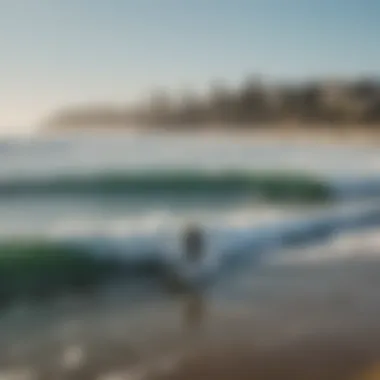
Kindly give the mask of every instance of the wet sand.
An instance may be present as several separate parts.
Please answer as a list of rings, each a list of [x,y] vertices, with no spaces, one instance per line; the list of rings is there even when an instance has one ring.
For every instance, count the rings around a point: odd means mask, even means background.
[[[269,265],[255,270],[248,269],[240,273],[238,277],[226,280],[201,298],[184,296],[165,296],[158,291],[145,299],[132,302],[122,289],[111,299],[109,295],[42,306],[38,309],[21,309],[1,318],[0,367],[0,379],[102,379],[106,380],[127,379],[300,379],[358,379],[380,361],[380,261],[364,257],[359,257],[322,263],[290,265],[286,264]],[[9,377],[17,368],[19,377]]]

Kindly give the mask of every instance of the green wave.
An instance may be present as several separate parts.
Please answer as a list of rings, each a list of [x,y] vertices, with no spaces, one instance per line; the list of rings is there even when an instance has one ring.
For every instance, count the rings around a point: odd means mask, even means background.
[[[320,178],[298,173],[258,172],[249,173],[245,172],[229,172],[213,173],[189,171],[169,172],[155,171],[157,172],[114,173],[91,175],[63,176],[42,179],[38,178],[11,180],[0,182],[0,195],[35,194],[103,194],[150,195],[171,194],[189,196],[187,195],[224,196],[230,194],[250,194],[269,199],[291,199],[311,201],[327,200],[333,197],[334,193],[328,182]]]
[[[95,287],[119,276],[138,276],[142,274],[149,275],[159,270],[158,263],[151,259],[129,262],[113,257],[99,257],[84,249],[78,247],[61,244],[33,241],[9,242],[0,244],[0,309],[18,299],[32,299],[36,300],[68,292],[84,292],[91,291]]]

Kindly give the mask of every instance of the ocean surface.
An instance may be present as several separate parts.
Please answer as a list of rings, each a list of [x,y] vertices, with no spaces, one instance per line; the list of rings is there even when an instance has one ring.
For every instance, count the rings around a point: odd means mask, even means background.
[[[11,368],[16,363],[38,362],[30,347],[22,346],[26,336],[46,354],[46,344],[68,339],[94,340],[124,338],[138,346],[149,335],[149,346],[159,339],[170,340],[178,323],[172,321],[174,302],[160,287],[156,277],[163,260],[179,253],[179,234],[187,223],[197,223],[203,227],[218,265],[210,271],[210,280],[205,291],[213,296],[227,324],[225,300],[234,303],[242,315],[254,304],[262,306],[262,320],[270,320],[265,314],[276,315],[275,306],[289,298],[294,289],[306,289],[320,299],[327,286],[334,287],[336,262],[351,268],[352,259],[363,261],[360,274],[376,267],[378,240],[377,231],[380,224],[380,148],[371,147],[323,145],[309,142],[258,141],[246,139],[188,135],[173,136],[158,134],[131,135],[98,133],[0,140],[0,270],[2,291],[0,297],[4,307],[0,308],[0,368]],[[74,276],[77,285],[87,285],[77,279],[84,277],[92,284],[105,280],[97,294],[97,303],[88,295],[78,303],[54,296],[46,303],[30,302],[43,288],[58,288]],[[347,280],[355,278],[359,269],[354,265],[355,269]]]
[[[145,134],[131,135],[98,133],[12,139],[0,141],[0,243],[4,254],[18,252],[39,256],[40,245],[50,254],[57,250],[79,249],[91,256],[116,257],[126,262],[149,259],[159,261],[157,253],[176,254],[181,230],[188,223],[199,223],[208,235],[212,251],[222,255],[226,263],[239,252],[248,252],[260,246],[263,253],[257,256],[264,257],[284,245],[322,241],[335,232],[377,226],[380,209],[380,178],[378,174],[380,166],[380,149],[349,146],[320,145],[309,142],[286,143],[279,141],[259,141],[217,136]]]
[[[79,233],[92,232],[116,232],[127,235],[142,230],[154,229],[159,225],[177,224],[181,220],[196,219],[207,223],[218,222],[226,225],[257,221],[263,222],[294,214],[293,207],[273,205],[260,199],[245,182],[257,172],[286,172],[309,178],[305,182],[315,179],[326,182],[339,194],[337,198],[343,198],[347,193],[375,187],[375,192],[380,189],[378,174],[380,167],[379,149],[347,146],[341,147],[308,143],[259,142],[217,137],[145,135],[80,135],[57,137],[43,137],[0,141],[0,232],[5,235],[35,234],[42,235],[57,234],[72,230]],[[302,177],[296,183],[302,187]],[[234,177],[233,172],[239,172],[238,178]]]

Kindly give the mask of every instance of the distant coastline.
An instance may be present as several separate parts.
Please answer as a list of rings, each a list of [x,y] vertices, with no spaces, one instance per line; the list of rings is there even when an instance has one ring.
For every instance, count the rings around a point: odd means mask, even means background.
[[[199,94],[191,92],[184,94],[174,94],[164,90],[157,90],[151,93],[146,100],[133,105],[95,104],[80,105],[59,109],[49,115],[41,124],[40,131],[45,132],[81,130],[105,130],[137,131],[204,132],[243,133],[248,132],[298,134],[313,131],[324,134],[353,134],[373,136],[380,133],[380,80],[372,78],[363,78],[347,80],[318,80],[300,83],[280,83],[266,82],[258,77],[249,77],[236,87],[228,86],[221,82],[214,82],[206,94]]]

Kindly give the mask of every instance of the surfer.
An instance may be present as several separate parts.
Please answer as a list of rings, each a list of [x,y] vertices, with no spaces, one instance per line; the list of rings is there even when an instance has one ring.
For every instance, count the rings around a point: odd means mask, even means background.
[[[184,254],[188,263],[195,264],[200,263],[205,255],[205,238],[201,229],[201,228],[195,225],[190,225],[185,229],[184,234]]]
[[[190,225],[184,230],[183,253],[187,264],[186,277],[188,282],[190,282],[191,288],[184,306],[184,319],[185,327],[190,330],[197,329],[199,328],[204,317],[204,301],[200,290],[194,282],[201,273],[204,265],[204,261],[206,257],[206,245],[204,233],[201,228],[195,225]]]
[[[186,292],[193,291],[199,286],[205,270],[206,248],[206,240],[202,229],[196,225],[188,225],[184,230],[181,237],[180,247],[174,260],[168,263],[166,276],[173,291],[180,292]]]
[[[194,224],[190,224],[184,230],[181,238],[181,244],[180,255],[170,267],[167,278],[170,291],[182,295],[185,300],[183,314],[184,322],[187,328],[191,330],[199,327],[203,319],[204,313],[204,304],[202,286],[202,279],[208,273],[205,273],[205,262],[207,257],[206,242],[206,238],[202,229]]]

